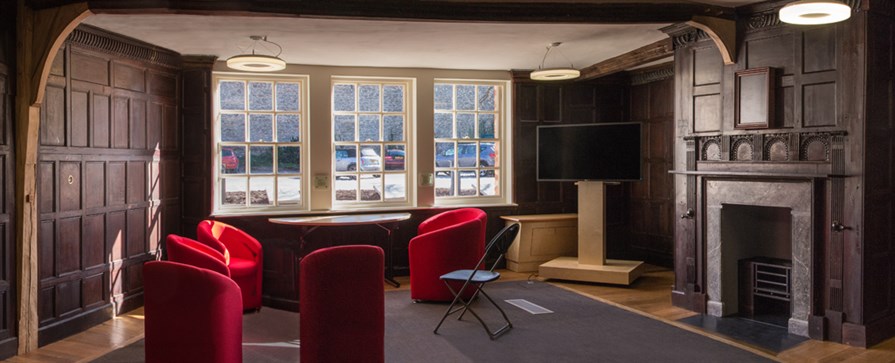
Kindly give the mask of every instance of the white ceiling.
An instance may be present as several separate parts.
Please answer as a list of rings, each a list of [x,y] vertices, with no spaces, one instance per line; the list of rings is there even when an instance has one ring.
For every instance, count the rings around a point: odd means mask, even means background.
[[[371,20],[350,20],[267,17],[211,16],[169,14],[159,15],[124,15],[100,14],[89,17],[85,23],[189,55],[216,55],[222,60],[242,52],[250,42],[249,35],[262,35],[282,46],[283,52],[280,57],[292,64],[348,66],[407,67],[482,70],[534,69],[540,64],[548,43],[559,41],[564,43],[549,54],[545,67],[567,66],[569,62],[579,69],[668,37],[658,29],[670,24],[557,24],[475,23]]]

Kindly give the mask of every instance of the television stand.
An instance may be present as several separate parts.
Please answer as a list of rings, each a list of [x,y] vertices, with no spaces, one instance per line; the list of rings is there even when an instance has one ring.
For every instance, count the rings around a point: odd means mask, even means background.
[[[629,285],[643,273],[643,261],[637,261],[606,259],[605,236],[605,186],[604,182],[586,181],[577,182],[578,189],[578,257],[560,257],[539,265],[539,275],[546,278],[625,285]]]

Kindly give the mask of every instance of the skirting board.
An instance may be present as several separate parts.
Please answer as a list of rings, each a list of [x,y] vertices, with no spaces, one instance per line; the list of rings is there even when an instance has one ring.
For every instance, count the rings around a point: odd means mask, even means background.
[[[619,260],[607,259],[605,265],[579,264],[577,257],[560,257],[542,264],[539,267],[539,276],[546,278],[615,284],[622,285],[629,285],[641,275],[644,271],[644,266],[642,261]]]

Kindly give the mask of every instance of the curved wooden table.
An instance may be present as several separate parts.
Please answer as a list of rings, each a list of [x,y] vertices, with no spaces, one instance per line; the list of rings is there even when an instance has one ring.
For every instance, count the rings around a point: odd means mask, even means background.
[[[300,253],[303,257],[306,243],[305,237],[320,227],[330,227],[364,225],[374,224],[386,231],[387,235],[385,250],[385,263],[386,267],[385,276],[386,281],[396,287],[401,286],[398,282],[394,280],[394,268],[392,260],[393,231],[399,228],[398,222],[410,219],[411,213],[381,213],[375,214],[331,215],[300,217],[270,218],[269,222],[273,223],[299,226],[303,228],[300,238]]]

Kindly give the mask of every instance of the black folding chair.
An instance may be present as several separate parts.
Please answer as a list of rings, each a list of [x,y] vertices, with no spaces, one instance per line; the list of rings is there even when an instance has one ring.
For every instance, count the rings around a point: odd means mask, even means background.
[[[512,224],[502,229],[489,243],[480,261],[470,270],[457,270],[440,276],[455,297],[433,332],[438,334],[438,329],[449,315],[460,312],[459,321],[468,310],[481,324],[492,340],[511,329],[512,325],[503,309],[483,290],[484,284],[500,279],[500,274],[494,270],[515,239],[519,231],[519,224]],[[487,325],[472,308],[469,304],[480,294],[499,310],[506,322],[504,326],[492,332]],[[475,288],[473,295],[468,299],[463,299],[462,295],[467,288]],[[478,269],[490,258],[494,258],[494,262],[488,270]],[[451,286],[452,282],[456,283],[463,282],[462,287],[457,291]],[[459,303],[463,305],[455,308]]]

